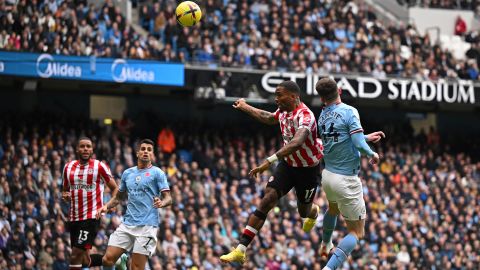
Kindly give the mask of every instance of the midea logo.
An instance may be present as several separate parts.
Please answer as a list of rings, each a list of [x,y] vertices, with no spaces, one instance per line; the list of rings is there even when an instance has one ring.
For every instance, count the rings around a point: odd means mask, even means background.
[[[148,82],[153,82],[155,79],[155,75],[153,71],[150,71],[139,68],[130,67],[125,59],[116,59],[113,63],[111,69],[112,77],[115,82],[122,83],[127,81]]]
[[[36,69],[37,73],[40,77],[45,78],[49,78],[53,76],[62,77],[78,78],[82,76],[82,67],[73,65],[67,63],[55,62],[53,56],[49,54],[42,54],[37,58]]]

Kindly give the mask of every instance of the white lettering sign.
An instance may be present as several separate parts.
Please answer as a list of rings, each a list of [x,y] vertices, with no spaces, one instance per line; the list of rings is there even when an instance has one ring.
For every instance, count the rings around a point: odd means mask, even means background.
[[[155,74],[153,71],[140,68],[135,68],[129,66],[126,60],[122,59],[116,59],[113,63],[111,69],[112,77],[115,82],[122,83],[127,81],[144,82],[153,82],[155,79]]]
[[[345,77],[336,77],[337,86],[355,98],[373,99],[378,98],[386,91],[385,95],[390,100],[434,101],[450,103],[468,103],[475,104],[475,95],[474,86],[472,81],[459,80],[458,82],[450,84],[444,80],[440,80],[435,83],[430,81],[424,81],[418,82],[405,79],[391,79],[382,85],[382,81],[371,77],[358,77],[350,80]],[[315,89],[315,85],[320,76],[316,74],[311,74],[287,72],[268,72],[263,75],[261,82],[262,86],[267,92],[274,93],[277,85],[285,80],[297,81],[299,79],[305,79],[305,91],[307,95],[318,95]],[[356,82],[357,90],[351,85]]]
[[[49,78],[53,76],[61,77],[74,78],[80,78],[82,75],[82,68],[79,66],[67,63],[55,62],[53,56],[49,54],[41,54],[37,59],[36,68],[37,74],[42,78]]]

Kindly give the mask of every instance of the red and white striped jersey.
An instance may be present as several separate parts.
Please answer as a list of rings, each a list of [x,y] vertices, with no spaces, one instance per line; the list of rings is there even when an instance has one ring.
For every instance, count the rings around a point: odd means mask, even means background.
[[[292,167],[311,167],[317,164],[323,156],[323,146],[321,141],[318,137],[317,130],[317,124],[313,112],[302,102],[293,112],[280,111],[279,108],[275,113],[275,117],[279,122],[282,134],[284,145],[288,144],[293,138],[298,129],[307,128],[310,132],[305,142],[301,147],[301,148],[283,159]]]
[[[90,159],[88,163],[82,165],[77,159],[66,164],[63,171],[63,188],[70,191],[70,201],[71,205],[70,210],[70,221],[82,221],[88,219],[94,219],[98,210],[103,206],[103,201],[104,183],[108,183],[110,181],[114,181],[108,166],[98,160]]]

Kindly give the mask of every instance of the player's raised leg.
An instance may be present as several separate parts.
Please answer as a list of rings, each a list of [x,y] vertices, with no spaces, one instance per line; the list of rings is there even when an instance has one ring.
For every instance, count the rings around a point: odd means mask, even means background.
[[[333,231],[334,231],[336,226],[337,218],[340,212],[339,211],[337,203],[329,201],[329,207],[327,211],[324,216],[323,223],[322,244],[321,242],[320,253],[321,257],[327,257],[333,247],[332,238]]]
[[[348,233],[337,246],[333,255],[329,260],[324,270],[330,270],[339,269],[341,266],[351,253],[359,241],[364,235],[364,230],[366,214],[366,209],[365,202],[363,198],[363,190],[360,179],[356,176],[343,176],[331,174],[334,176],[326,179],[337,179],[336,184],[332,185],[333,181],[326,181],[325,189],[326,193],[333,192],[336,196],[336,203],[330,204],[331,214],[337,213],[337,208],[346,221]],[[328,175],[329,171],[326,171],[324,175]],[[327,238],[328,234],[324,237]]]
[[[323,222],[323,226],[322,241],[320,248],[320,253],[321,257],[328,257],[330,251],[333,247],[332,240],[332,234],[335,229],[338,215],[340,214],[340,210],[338,205],[337,200],[342,198],[342,195],[348,187],[344,185],[344,177],[340,175],[332,173],[325,168],[322,172],[322,186],[328,201],[328,209],[324,216]]]
[[[280,197],[275,189],[267,186],[264,197],[262,198],[258,209],[254,211],[254,213],[250,215],[247,225],[244,230],[240,238],[238,246],[233,250],[229,253],[221,256],[220,260],[225,263],[239,263],[243,264],[246,260],[246,250],[250,243],[251,243],[262,227],[267,217],[268,213],[277,203]]]
[[[297,205],[298,211],[303,223],[302,228],[305,232],[310,232],[313,227],[315,226],[320,209],[318,205],[314,204],[313,201],[315,197],[318,186],[318,179],[319,165],[314,165],[316,166],[301,168],[296,168],[292,173],[295,179],[295,191],[297,198]]]
[[[317,221],[318,213],[319,215],[320,210],[319,206],[313,203],[307,204],[305,204],[298,202],[298,211],[302,219],[303,223],[302,229],[306,232],[310,232],[311,230],[315,225]]]

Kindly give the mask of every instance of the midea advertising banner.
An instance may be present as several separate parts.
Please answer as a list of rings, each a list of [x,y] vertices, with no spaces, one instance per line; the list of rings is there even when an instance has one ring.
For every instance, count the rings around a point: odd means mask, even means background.
[[[167,63],[155,61],[151,61],[88,57],[68,56],[48,54],[5,52],[0,52],[0,75],[7,75],[33,77],[48,79],[62,79],[125,83],[161,85],[184,86],[184,65]]]

